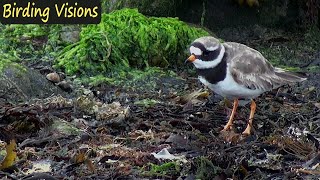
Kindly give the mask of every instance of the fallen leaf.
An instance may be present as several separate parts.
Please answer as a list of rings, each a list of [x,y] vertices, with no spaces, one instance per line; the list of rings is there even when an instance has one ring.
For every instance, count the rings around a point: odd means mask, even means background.
[[[88,158],[86,149],[80,149],[79,153],[76,154],[73,158],[75,163],[78,164],[84,163],[88,168],[90,171],[94,173],[95,171],[95,167],[90,159]]]
[[[193,92],[189,94],[187,94],[179,98],[178,101],[183,104],[185,104],[191,101],[191,102],[195,102],[195,103],[199,101],[198,99],[203,99],[208,98],[209,94],[210,93],[206,90],[200,89],[198,90]]]
[[[11,140],[9,144],[6,145],[6,153],[7,153],[5,158],[4,159],[1,163],[0,166],[0,170],[5,169],[12,166],[14,163],[16,156],[17,158],[16,148],[16,144],[15,140]]]
[[[95,171],[95,167],[91,160],[87,159],[86,158],[85,162],[89,170],[94,173]]]
[[[84,151],[81,152],[77,154],[76,155],[74,158],[75,159],[75,163],[81,163],[85,162],[86,158],[87,160],[86,156],[86,152],[82,152]]]

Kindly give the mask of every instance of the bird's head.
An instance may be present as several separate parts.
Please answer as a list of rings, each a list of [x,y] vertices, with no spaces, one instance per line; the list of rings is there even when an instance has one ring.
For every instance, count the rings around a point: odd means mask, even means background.
[[[219,42],[219,40],[211,36],[206,36],[197,39],[192,43],[189,50],[191,55],[190,56],[186,61],[187,62],[192,62],[198,70],[199,69],[203,69],[212,68],[218,65],[221,61],[224,55],[225,51],[225,49],[223,45]]]

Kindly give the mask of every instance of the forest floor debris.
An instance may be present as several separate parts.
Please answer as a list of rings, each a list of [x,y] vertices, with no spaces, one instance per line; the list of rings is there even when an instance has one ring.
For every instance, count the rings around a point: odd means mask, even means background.
[[[81,177],[91,179],[138,178],[153,178],[170,179],[185,178],[216,179],[235,178],[239,179],[274,178],[310,178],[319,177],[319,168],[320,111],[317,100],[308,92],[308,84],[301,84],[283,87],[281,93],[274,91],[266,93],[257,99],[258,108],[254,123],[254,131],[252,136],[246,137],[239,135],[246,126],[246,116],[250,109],[248,104],[239,108],[233,130],[226,135],[231,139],[228,143],[222,136],[220,132],[227,120],[230,109],[230,103],[222,101],[213,102],[211,92],[201,88],[193,78],[184,80],[188,87],[183,87],[185,94],[171,92],[165,94],[163,90],[144,92],[118,88],[112,102],[104,102],[107,97],[95,96],[89,89],[78,98],[70,99],[59,96],[52,97],[42,100],[35,100],[27,104],[14,105],[10,104],[3,104],[0,111],[1,123],[1,139],[8,143],[14,138],[17,143],[15,162],[8,168],[2,168],[0,176],[12,179],[27,178],[31,176],[46,175],[59,179],[76,179]],[[38,167],[40,163],[45,163],[46,168]],[[110,92],[105,91],[103,95],[108,96]],[[318,86],[314,91],[318,93]],[[176,90],[181,93],[181,88]]]

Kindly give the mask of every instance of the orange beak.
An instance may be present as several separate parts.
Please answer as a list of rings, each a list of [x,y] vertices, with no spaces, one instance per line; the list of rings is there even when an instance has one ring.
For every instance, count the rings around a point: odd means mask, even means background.
[[[185,62],[185,63],[190,62],[192,62],[196,60],[196,58],[194,54],[192,54]]]

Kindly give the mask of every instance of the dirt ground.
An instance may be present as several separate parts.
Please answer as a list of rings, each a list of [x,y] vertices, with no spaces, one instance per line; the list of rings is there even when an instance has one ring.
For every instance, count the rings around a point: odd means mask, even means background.
[[[180,80],[164,77],[160,79],[153,90],[144,90],[144,81],[137,89],[119,87],[101,86],[89,89],[81,88],[81,95],[74,98],[65,98],[61,96],[53,96],[44,100],[34,99],[27,103],[17,105],[7,104],[2,105],[0,110],[1,126],[1,148],[5,150],[5,145],[14,139],[17,144],[16,153],[16,159],[13,165],[0,171],[0,176],[4,179],[129,179],[287,179],[320,179],[320,146],[319,141],[320,135],[320,112],[318,74],[308,74],[308,81],[298,84],[284,87],[264,94],[256,99],[257,109],[253,125],[254,129],[252,136],[244,136],[240,134],[247,125],[247,120],[250,111],[249,104],[239,107],[233,129],[227,133],[219,133],[228,119],[232,106],[231,102],[216,96],[200,84],[197,79],[191,77],[185,73],[179,73]],[[1,150],[2,159],[12,152]]]

